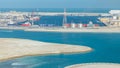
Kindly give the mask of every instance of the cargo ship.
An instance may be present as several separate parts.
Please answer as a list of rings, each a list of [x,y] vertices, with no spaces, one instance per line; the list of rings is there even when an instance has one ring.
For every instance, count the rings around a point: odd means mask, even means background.
[[[20,26],[27,27],[31,26],[31,23],[27,21],[27,22],[24,23]]]

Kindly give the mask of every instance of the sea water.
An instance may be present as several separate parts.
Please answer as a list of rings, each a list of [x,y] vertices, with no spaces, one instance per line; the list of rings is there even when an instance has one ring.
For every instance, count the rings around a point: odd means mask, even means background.
[[[3,62],[0,62],[0,68],[64,68],[66,66],[74,64],[87,63],[95,63],[100,62],[105,63],[103,62],[110,63],[120,63],[120,53],[119,55],[120,49],[120,41],[119,43],[120,37],[120,33],[69,33],[49,32],[29,32],[14,30],[16,31],[8,32],[0,32],[0,37],[3,38],[16,38],[29,39],[38,41],[49,42],[55,43],[79,45],[89,46],[89,47],[93,48],[93,51],[88,53],[66,54],[53,55],[39,56],[31,56],[19,58]]]

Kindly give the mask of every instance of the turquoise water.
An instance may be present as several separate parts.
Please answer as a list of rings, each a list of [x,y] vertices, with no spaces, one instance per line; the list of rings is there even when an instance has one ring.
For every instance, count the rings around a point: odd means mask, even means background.
[[[30,39],[40,41],[46,42],[61,43],[66,44],[83,45],[88,46],[94,49],[92,52],[80,54],[81,53],[75,54],[66,54],[68,55],[61,54],[57,55],[41,56],[34,56],[24,57],[7,61],[3,62],[0,62],[0,68],[64,68],[66,66],[74,64],[85,63],[101,62],[116,63],[120,63],[120,33],[63,33],[41,32],[27,32],[21,31],[15,30],[17,31],[5,30],[0,30],[0,38],[15,38]],[[13,63],[17,63],[17,65],[12,65]]]

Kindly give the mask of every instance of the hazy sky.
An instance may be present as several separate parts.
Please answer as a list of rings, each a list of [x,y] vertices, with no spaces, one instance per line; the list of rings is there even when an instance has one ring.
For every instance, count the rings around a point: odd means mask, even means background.
[[[0,8],[120,8],[120,0],[0,0]]]

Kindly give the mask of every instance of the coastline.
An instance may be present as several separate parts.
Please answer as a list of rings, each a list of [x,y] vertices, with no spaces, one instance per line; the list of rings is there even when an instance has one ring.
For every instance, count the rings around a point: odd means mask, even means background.
[[[83,64],[77,64],[65,67],[66,68],[120,68],[120,64],[116,63],[85,63]]]
[[[71,33],[120,33],[120,27],[102,27],[88,28],[69,28],[55,27],[43,27],[45,28],[39,27],[0,27],[1,31],[2,29],[5,30],[3,29],[8,30],[6,29],[11,30],[22,30],[28,32],[58,32]]]
[[[83,28],[79,29],[69,28],[66,29],[62,28],[57,28],[51,29],[53,28],[49,29],[51,28],[36,28],[30,29],[32,28],[26,29],[23,31],[28,31],[32,32],[30,31],[37,32],[63,32],[70,33],[68,32],[79,33],[120,33],[120,28],[113,28],[105,27],[101,27],[99,28]]]
[[[0,61],[4,61],[12,59],[21,57],[30,56],[40,55],[40,56],[44,55],[59,54],[79,53],[84,53],[92,51],[92,48],[86,46],[72,45],[63,44],[49,43],[42,42],[30,40],[24,39],[7,38],[6,38],[0,38],[0,49],[1,47],[0,52]]]

